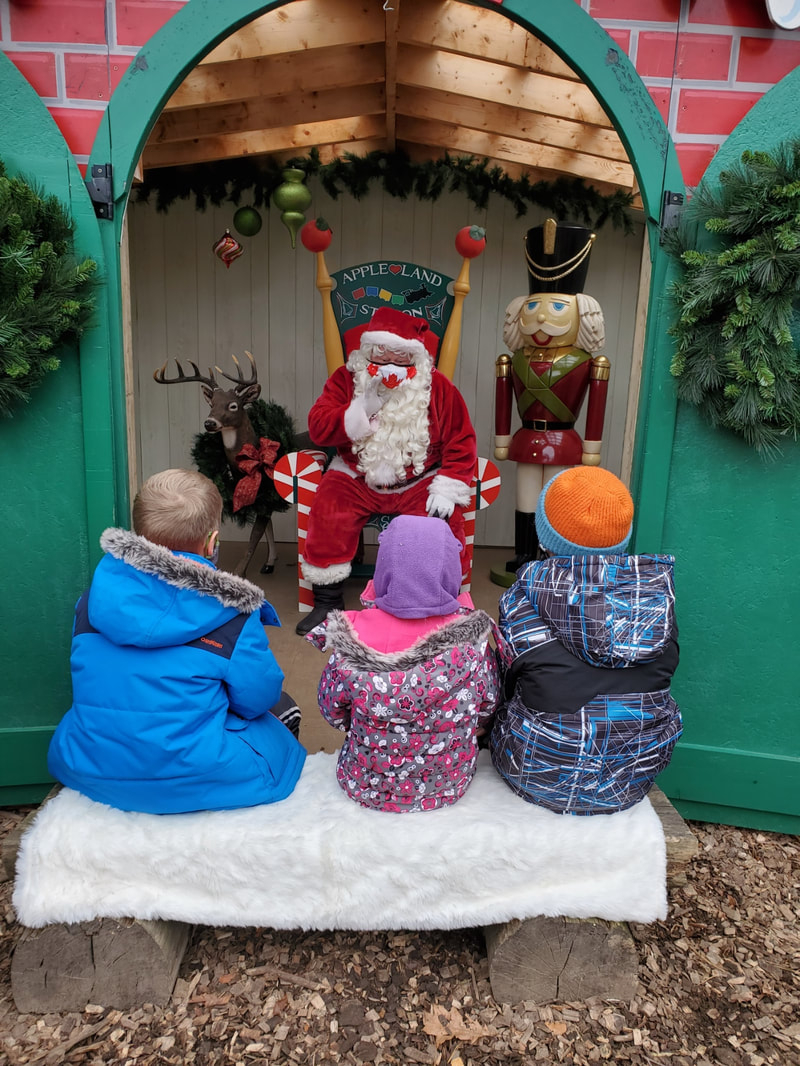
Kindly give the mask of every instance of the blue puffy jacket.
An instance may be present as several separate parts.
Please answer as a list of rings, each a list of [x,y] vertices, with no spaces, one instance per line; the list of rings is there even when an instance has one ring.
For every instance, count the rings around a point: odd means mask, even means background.
[[[71,657],[73,704],[57,728],[48,752],[48,767],[54,778],[96,800],[121,809],[161,814],[242,807],[279,801],[291,793],[303,767],[305,751],[288,729],[269,712],[281,694],[283,674],[272,653],[263,626],[281,623],[256,584],[217,569],[199,556],[172,552],[121,528],[104,532],[100,544],[106,553],[96,569],[90,589],[80,599],[76,608]]]

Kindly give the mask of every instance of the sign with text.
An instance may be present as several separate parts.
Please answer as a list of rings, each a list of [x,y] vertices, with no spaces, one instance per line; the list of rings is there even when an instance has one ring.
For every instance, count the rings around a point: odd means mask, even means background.
[[[335,314],[342,334],[354,327],[366,325],[377,308],[388,305],[416,317],[424,317],[428,322],[431,330],[441,339],[454,304],[453,279],[434,270],[410,263],[391,260],[378,260],[333,272],[334,287],[332,299]]]

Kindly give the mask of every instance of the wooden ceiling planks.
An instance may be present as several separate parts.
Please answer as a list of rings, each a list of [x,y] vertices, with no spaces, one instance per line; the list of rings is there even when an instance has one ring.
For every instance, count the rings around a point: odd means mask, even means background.
[[[155,126],[143,154],[143,169],[187,165],[243,156],[269,155],[281,162],[317,146],[324,161],[343,151],[359,153],[402,146],[416,159],[440,157],[445,152],[486,157],[516,176],[525,173],[534,181],[563,174],[579,177],[603,190],[634,190],[634,173],[622,143],[592,92],[552,50],[500,13],[451,0],[375,0],[298,0],[261,16],[215,47],[175,91]]]

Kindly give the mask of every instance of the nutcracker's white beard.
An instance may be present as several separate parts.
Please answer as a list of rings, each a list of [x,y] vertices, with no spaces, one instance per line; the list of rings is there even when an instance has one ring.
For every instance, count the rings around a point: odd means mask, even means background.
[[[364,474],[367,485],[374,488],[394,485],[404,481],[406,468],[411,466],[415,475],[423,472],[430,442],[429,413],[432,373],[431,359],[426,355],[415,362],[416,374],[393,390],[381,388],[387,397],[375,420],[377,424],[374,434],[352,443],[353,451],[359,456],[358,469]],[[348,359],[348,367],[354,375],[354,397],[362,395],[370,378],[366,368],[371,353],[368,348],[356,351]]]

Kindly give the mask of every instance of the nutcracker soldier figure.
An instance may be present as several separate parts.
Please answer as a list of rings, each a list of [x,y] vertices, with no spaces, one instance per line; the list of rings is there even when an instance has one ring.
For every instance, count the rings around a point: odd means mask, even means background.
[[[491,569],[492,581],[510,587],[520,566],[539,555],[534,516],[539,493],[547,481],[570,465],[599,465],[610,362],[604,355],[593,355],[604,346],[604,320],[598,301],[582,292],[595,235],[583,227],[550,220],[526,232],[525,247],[530,295],[516,298],[506,307],[503,338],[513,355],[502,354],[496,362],[495,459],[516,461],[515,556],[503,567]],[[575,431],[575,424],[588,393],[585,440]],[[511,397],[515,398],[522,425],[511,437]]]

